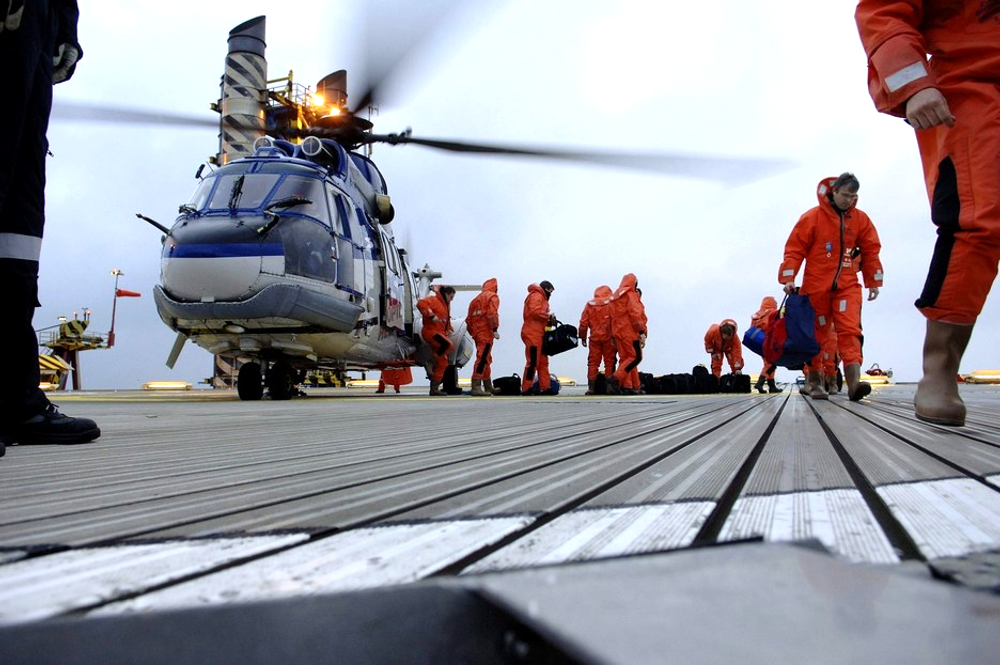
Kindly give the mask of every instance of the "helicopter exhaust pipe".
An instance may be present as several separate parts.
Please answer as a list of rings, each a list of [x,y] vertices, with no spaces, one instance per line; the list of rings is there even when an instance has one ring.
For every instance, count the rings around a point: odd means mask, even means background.
[[[259,16],[231,29],[228,40],[229,48],[225,63],[225,71],[221,85],[220,148],[216,163],[223,164],[253,154],[255,141],[264,135],[265,106],[267,99],[267,65],[265,57],[265,16]]]

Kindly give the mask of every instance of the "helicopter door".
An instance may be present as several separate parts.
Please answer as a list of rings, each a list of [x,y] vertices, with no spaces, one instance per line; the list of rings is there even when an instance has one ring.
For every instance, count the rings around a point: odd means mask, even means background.
[[[364,250],[362,232],[354,210],[341,196],[335,196],[334,199],[337,216],[335,230],[338,258],[337,266],[336,285],[339,289],[350,294],[353,302],[366,306],[366,294]]]
[[[360,281],[362,285],[361,291],[365,294],[363,305],[367,309],[365,318],[369,323],[377,324],[379,319],[380,296],[382,291],[376,265],[379,253],[375,230],[363,211],[355,208],[355,214],[352,218],[352,224],[356,219],[358,227],[351,231],[356,233],[355,242],[360,246],[363,259],[355,268],[356,283],[358,279],[358,265],[362,267]]]
[[[382,300],[382,322],[385,327],[405,331],[405,313],[404,308],[407,301],[403,276],[404,272],[400,258],[392,241],[380,227],[377,230],[377,238],[380,242],[381,256],[380,268],[383,287],[381,296]]]

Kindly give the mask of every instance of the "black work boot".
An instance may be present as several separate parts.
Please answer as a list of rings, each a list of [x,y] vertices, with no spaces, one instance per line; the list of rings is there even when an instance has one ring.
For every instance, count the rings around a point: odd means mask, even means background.
[[[767,379],[768,393],[777,393],[782,391],[777,387],[774,379]]]
[[[757,391],[762,394],[765,393],[764,386],[765,381],[765,377],[762,373],[758,379],[754,386]]]
[[[75,418],[61,414],[55,404],[49,404],[42,412],[13,427],[10,438],[22,445],[41,444],[72,444],[89,442],[99,437],[101,432],[97,424],[92,420],[85,418]]]

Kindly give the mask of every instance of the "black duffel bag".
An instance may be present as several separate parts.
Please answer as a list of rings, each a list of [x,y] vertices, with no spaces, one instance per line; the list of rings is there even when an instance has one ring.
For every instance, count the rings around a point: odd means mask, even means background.
[[[543,354],[549,356],[555,355],[574,348],[578,347],[578,332],[575,326],[568,324],[563,324],[557,321],[553,328],[546,330],[543,340],[542,349]]]

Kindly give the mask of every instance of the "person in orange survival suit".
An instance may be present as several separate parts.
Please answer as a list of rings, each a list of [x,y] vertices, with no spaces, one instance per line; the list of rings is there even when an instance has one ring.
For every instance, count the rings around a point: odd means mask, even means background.
[[[537,284],[532,284],[527,287],[528,295],[524,302],[521,338],[525,345],[526,364],[522,380],[521,395],[531,395],[536,372],[538,373],[539,394],[546,395],[554,394],[551,389],[551,376],[549,370],[548,357],[541,352],[546,326],[555,325],[556,317],[549,309],[549,299],[555,288],[547,279]]]
[[[642,359],[642,349],[645,343],[646,336],[644,307],[637,291],[638,283],[635,275],[630,273],[623,276],[619,288],[615,291],[612,301],[612,333],[619,358],[617,368],[608,381],[608,393],[613,394],[636,394],[640,386],[634,384],[633,372]]]
[[[481,292],[475,296],[470,303],[466,320],[467,328],[476,345],[476,358],[473,368],[471,396],[493,396],[493,389],[491,375],[492,356],[491,352],[494,341],[499,339],[499,308],[498,283],[496,278],[490,278],[483,283]]]
[[[639,357],[631,373],[631,381],[637,392],[644,393],[642,386],[638,365],[641,361],[641,357]],[[648,318],[643,304],[641,320],[642,329],[645,331],[643,336],[640,341],[640,350],[644,349],[646,341],[648,337]],[[641,304],[642,301],[642,290],[636,287],[635,291]]]
[[[956,376],[972,331],[997,274],[1000,257],[1000,89],[1000,2],[989,0],[944,3],[925,0],[861,0],[854,15],[868,58],[868,87],[878,111],[905,118],[914,129],[921,156],[926,187],[938,236],[923,291],[915,304],[927,320],[923,351],[923,375],[913,399],[917,418],[933,423],[959,426],[965,423],[966,409],[958,391]]]
[[[455,289],[450,286],[442,286],[435,289],[426,297],[417,302],[417,307],[423,317],[421,336],[424,341],[431,346],[433,353],[433,364],[429,394],[433,396],[443,396],[449,394],[440,388],[449,360],[449,356],[454,346],[449,336],[452,332],[450,313],[450,304],[455,294]]]
[[[615,361],[616,355],[612,336],[611,319],[612,310],[611,303],[613,292],[609,286],[603,285],[594,290],[594,299],[587,302],[581,315],[578,330],[578,335],[582,346],[589,347],[588,358],[588,386],[587,395],[594,395],[596,382],[602,360],[603,360],[605,377],[610,377],[615,370]]]
[[[742,345],[736,333],[738,329],[735,320],[726,318],[720,324],[712,324],[705,335],[705,351],[711,354],[711,371],[714,376],[720,377],[724,356],[733,374],[740,374],[744,365],[742,354]]]
[[[391,385],[396,393],[401,393],[400,386],[412,383],[412,373],[409,366],[405,366],[400,368],[386,368],[381,371],[378,387],[375,393],[384,394],[387,385]]]
[[[777,302],[775,298],[771,296],[766,296],[762,298],[760,308],[752,315],[750,325],[761,330],[766,334],[769,322],[770,314],[777,309]],[[771,393],[780,392],[775,383],[775,376],[776,366],[769,365],[765,362],[755,386],[756,390],[760,393],[764,393],[764,383],[767,382],[768,390]]]
[[[834,323],[838,334],[838,347],[843,363],[849,398],[856,402],[871,392],[870,384],[860,381],[862,356],[861,306],[862,296],[855,260],[860,261],[865,286],[869,289],[868,301],[876,300],[883,282],[883,273],[879,256],[881,245],[876,229],[867,214],[856,207],[859,180],[851,173],[844,173],[837,177],[825,178],[818,183],[817,194],[819,205],[805,212],[792,229],[784,248],[784,259],[778,271],[778,278],[786,293],[792,293],[799,268],[805,263],[800,293],[808,295],[816,316],[816,337],[821,350],[808,364],[812,368],[822,368],[822,349],[828,336],[830,323]],[[823,385],[821,371],[807,374],[806,394],[815,399],[828,399],[828,393]]]

